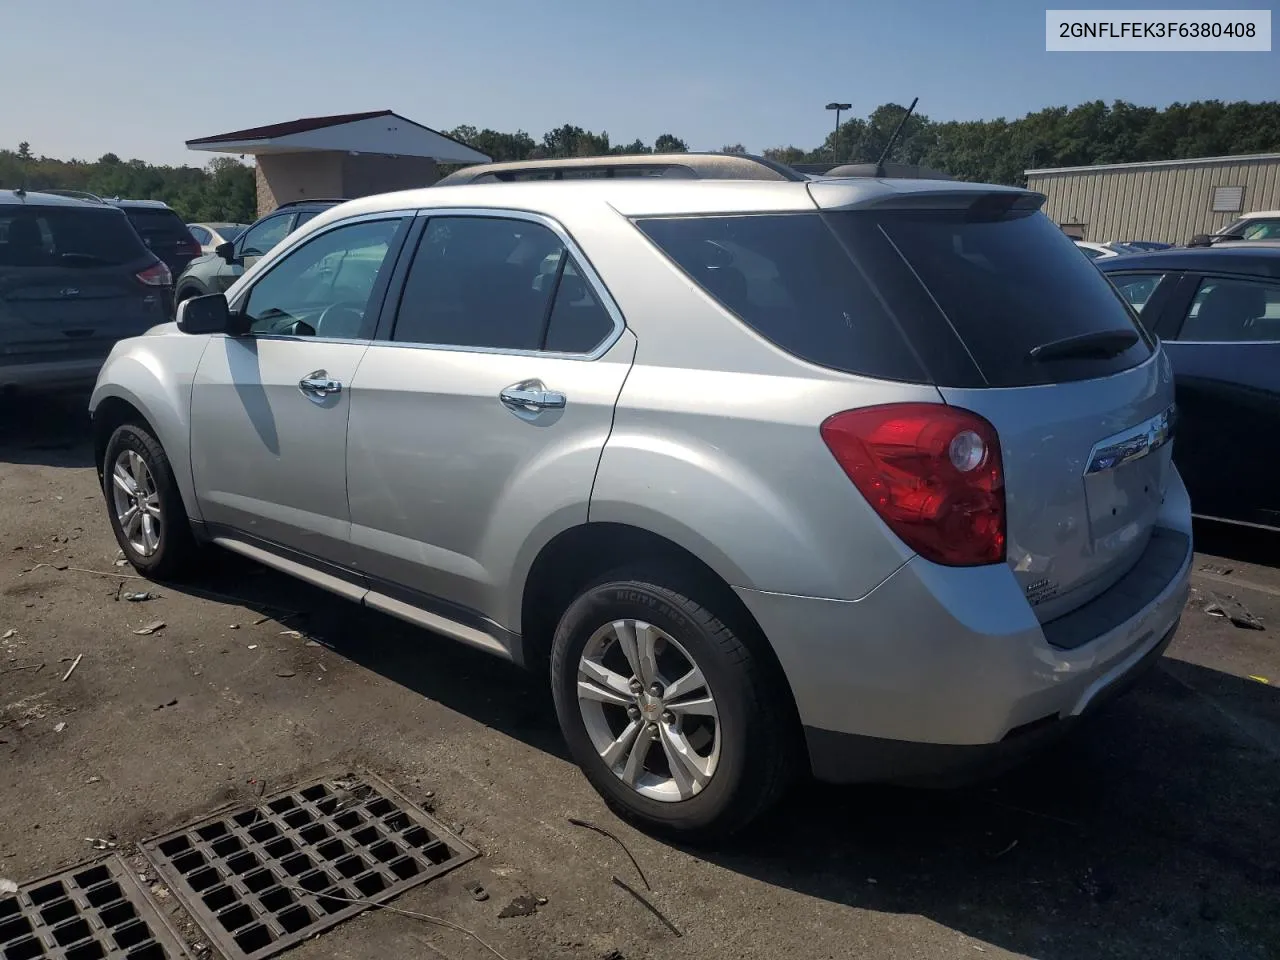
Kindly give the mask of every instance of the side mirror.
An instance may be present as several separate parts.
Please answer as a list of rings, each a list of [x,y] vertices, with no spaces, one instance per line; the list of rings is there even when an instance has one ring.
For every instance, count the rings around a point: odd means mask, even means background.
[[[175,318],[176,326],[182,332],[190,334],[205,334],[222,333],[237,335],[242,332],[236,316],[230,312],[225,294],[217,293],[187,299],[178,304]]]
[[[226,241],[217,245],[214,250],[215,254],[223,259],[228,263],[233,263],[235,259],[235,247],[234,242]]]
[[[1211,245],[1212,241],[1209,235],[1201,233],[1193,236],[1187,244],[1188,247],[1207,247]]]

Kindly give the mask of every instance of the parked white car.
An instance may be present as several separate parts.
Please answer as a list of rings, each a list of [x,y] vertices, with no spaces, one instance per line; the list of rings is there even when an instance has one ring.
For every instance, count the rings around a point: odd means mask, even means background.
[[[193,236],[201,246],[202,255],[212,254],[219,245],[225,242],[232,242],[248,228],[246,224],[218,222],[220,223],[198,223],[186,224]]]
[[[1098,243],[1076,240],[1075,244],[1084,254],[1092,260],[1106,259],[1121,255],[1118,251],[1106,245]]]

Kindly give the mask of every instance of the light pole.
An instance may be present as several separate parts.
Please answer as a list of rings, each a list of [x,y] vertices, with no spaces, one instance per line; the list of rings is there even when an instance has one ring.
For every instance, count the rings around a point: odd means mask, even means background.
[[[833,138],[832,156],[833,162],[838,162],[838,140],[840,124],[840,116],[841,112],[851,109],[851,103],[830,102],[826,106],[826,110],[831,110],[835,112],[835,135]]]

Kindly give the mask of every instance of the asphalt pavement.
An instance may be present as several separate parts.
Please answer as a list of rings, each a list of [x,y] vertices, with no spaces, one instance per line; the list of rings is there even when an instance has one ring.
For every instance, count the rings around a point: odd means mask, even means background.
[[[121,567],[92,465],[83,398],[4,400],[0,423],[0,877],[23,882],[96,856],[93,840],[115,845],[152,882],[133,845],[223,806],[346,769],[374,771],[481,850],[482,857],[403,896],[394,905],[463,925],[509,958],[976,958],[1275,958],[1280,948],[1280,536],[1207,525],[1199,530],[1194,591],[1177,638],[1154,672],[1064,742],[997,781],[954,791],[803,786],[760,828],[719,850],[685,849],[642,835],[613,819],[566,756],[546,691],[537,679],[501,662],[230,556],[212,558],[207,573],[183,586],[148,584]],[[453,929],[390,912],[368,911],[290,952],[299,959],[397,956],[494,957],[484,946]],[[589,819],[623,839],[654,889],[646,895],[682,937],[610,880],[615,875],[644,891],[635,869],[614,841],[567,821]],[[208,945],[162,886],[156,900],[198,955]],[[1215,603],[1261,620],[1259,631],[1204,612]],[[530,916],[498,917],[522,895],[545,899]]]

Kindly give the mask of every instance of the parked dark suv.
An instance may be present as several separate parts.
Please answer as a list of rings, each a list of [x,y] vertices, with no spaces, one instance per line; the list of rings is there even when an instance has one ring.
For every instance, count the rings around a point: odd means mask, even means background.
[[[173,278],[181,275],[192,261],[201,255],[201,248],[184,221],[176,212],[161,201],[147,200],[110,199],[106,202],[122,209],[143,241],[169,269]]]
[[[32,192],[0,190],[0,387],[21,386],[58,387],[91,385],[115,341],[137,335],[169,318],[172,298],[171,275],[168,268],[144,243],[123,212],[113,205]]]
[[[194,296],[224,292],[244,271],[291,233],[322,212],[344,201],[339,199],[316,199],[286,203],[254,223],[233,241],[220,245],[214,253],[196,258],[178,278],[175,285],[175,301],[180,302]]]

